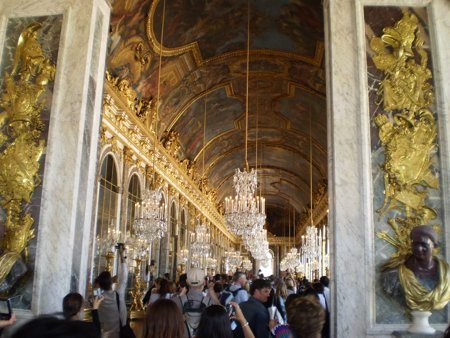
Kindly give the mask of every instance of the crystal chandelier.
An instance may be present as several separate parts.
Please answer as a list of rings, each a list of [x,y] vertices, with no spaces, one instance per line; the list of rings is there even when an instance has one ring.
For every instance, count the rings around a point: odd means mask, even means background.
[[[314,273],[317,269],[321,270],[320,267],[322,260],[322,245],[323,235],[322,230],[317,228],[313,226],[306,226],[306,235],[302,236],[302,243],[300,260],[300,264],[304,267],[306,276],[309,278],[312,278]]]
[[[248,271],[252,270],[253,266],[253,265],[249,258],[248,257],[244,257],[246,258],[243,258],[242,263],[242,267],[244,270]]]
[[[257,177],[256,172],[253,168],[251,171],[236,169],[233,180],[233,184],[236,194],[234,197],[227,197],[225,200],[225,218],[230,227],[231,231],[240,236],[247,238],[256,234],[263,227],[266,218],[265,211],[265,199],[255,195],[257,184]]]
[[[235,192],[235,196],[225,198],[225,218],[232,232],[239,236],[246,237],[253,236],[257,231],[263,227],[266,218],[265,211],[265,203],[264,199],[255,195],[257,184],[257,174],[254,169],[249,170],[247,151],[248,135],[249,96],[249,70],[250,48],[250,7],[248,3],[247,20],[247,45],[246,76],[246,93],[245,116],[245,167],[243,171],[236,169],[233,180],[233,185]]]
[[[97,237],[97,243],[99,252],[102,253],[110,251],[114,251],[115,245],[121,241],[121,234],[120,230],[116,229],[115,223],[113,220],[108,228],[108,230],[106,236],[104,237],[99,234]]]
[[[178,263],[181,264],[186,265],[187,261],[188,263],[189,255],[189,250],[185,248],[186,249],[182,249],[178,252],[177,257]]]
[[[202,268],[206,266],[206,259],[210,256],[211,252],[210,235],[206,225],[199,222],[195,229],[195,233],[192,234],[191,240],[192,242],[191,247],[191,251],[192,265],[195,267],[200,267]]]
[[[206,267],[210,269],[215,270],[217,266],[217,261],[216,259],[211,257],[207,257],[206,260]]]
[[[242,257],[240,252],[238,251],[231,250],[225,252],[225,269],[227,273],[231,271],[232,272],[234,272],[242,263]]]
[[[148,189],[144,191],[142,205],[137,204],[137,210],[136,215],[139,215],[140,210],[142,213],[142,217],[136,217],[133,223],[133,230],[136,235],[144,238],[150,243],[163,237],[167,231],[167,222],[165,218],[166,210],[164,202],[161,202],[162,198],[162,193],[160,189],[150,190]]]
[[[253,236],[244,237],[243,240],[245,247],[251,254],[254,259],[261,260],[267,259],[269,252],[269,244],[267,238],[267,229],[260,229],[255,232]]]
[[[322,245],[323,231],[314,226],[313,211],[313,190],[312,167],[312,141],[311,112],[309,118],[309,153],[310,171],[309,175],[310,183],[310,208],[309,212],[310,220],[310,225],[306,227],[306,235],[302,236],[301,250],[299,264],[305,271],[306,278],[312,279],[322,260]]]

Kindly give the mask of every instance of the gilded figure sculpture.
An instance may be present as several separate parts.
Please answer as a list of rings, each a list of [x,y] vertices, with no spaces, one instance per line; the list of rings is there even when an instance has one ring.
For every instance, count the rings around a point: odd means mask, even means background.
[[[42,94],[47,90],[48,83],[54,80],[56,68],[51,60],[45,55],[38,38],[41,24],[33,23],[23,30],[18,40],[11,72],[4,74],[4,88],[0,98],[0,108],[4,111],[0,112],[0,205],[5,211],[6,215],[0,262],[0,285],[4,282],[16,262],[20,259],[34,235],[34,220],[26,209],[26,204],[30,202],[32,194],[41,181],[39,174],[40,165],[39,161],[45,149],[45,142],[41,137],[44,125],[41,119],[43,104]]]
[[[428,205],[429,189],[439,189],[439,182],[433,170],[437,134],[435,118],[431,110],[433,99],[433,88],[430,82],[432,74],[428,67],[428,54],[423,48],[424,41],[415,15],[404,10],[402,19],[392,27],[383,28],[383,36],[373,38],[369,44],[374,52],[373,61],[377,69],[383,71],[384,76],[378,89],[378,95],[385,111],[375,116],[374,121],[379,131],[379,138],[384,151],[385,160],[381,167],[384,178],[384,200],[378,212],[381,216],[392,210],[396,211],[398,217],[391,217],[386,221],[394,232],[382,231],[376,235],[396,248],[396,251],[382,267],[384,290],[394,296],[400,286],[407,305],[411,310],[422,311],[429,311],[442,308],[450,299],[450,291],[443,291],[450,283],[447,263],[432,254],[437,245],[437,236],[433,228],[439,229],[439,225],[428,226],[437,216],[436,211]],[[427,276],[423,276],[425,269]]]

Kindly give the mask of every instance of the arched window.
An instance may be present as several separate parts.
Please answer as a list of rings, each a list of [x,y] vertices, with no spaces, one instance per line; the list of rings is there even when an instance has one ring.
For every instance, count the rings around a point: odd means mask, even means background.
[[[111,226],[115,227],[117,223],[116,216],[117,218],[118,199],[119,193],[117,169],[112,155],[107,155],[103,161],[101,169],[99,187],[96,230],[97,246],[101,243],[101,239],[106,238],[108,232],[108,228]],[[106,263],[103,256],[104,254],[104,248],[97,247],[95,251],[95,258],[93,275],[97,276],[99,272],[105,269]]]
[[[131,227],[136,216],[135,213],[136,208],[136,204],[141,202],[142,199],[141,196],[140,182],[138,176],[135,174],[131,177],[128,188],[127,205],[127,213],[126,232],[131,231]]]
[[[181,217],[180,222],[181,220],[180,234],[179,236],[181,244],[180,244],[182,248],[187,248],[187,237],[186,239],[187,233],[187,229],[186,214],[184,208],[181,213]]]
[[[177,224],[176,211],[176,207],[174,201],[171,206],[170,215],[171,237],[172,235],[172,237],[176,236],[177,232]]]

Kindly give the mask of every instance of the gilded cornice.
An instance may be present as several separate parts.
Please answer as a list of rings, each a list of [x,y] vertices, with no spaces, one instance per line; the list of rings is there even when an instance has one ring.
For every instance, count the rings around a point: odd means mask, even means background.
[[[207,59],[203,59],[201,53],[198,42],[196,41],[177,47],[171,48],[161,45],[156,36],[153,28],[154,16],[160,0],[154,0],[149,11],[146,30],[147,36],[151,47],[155,53],[165,56],[175,56],[190,52],[191,52],[197,65],[200,66],[209,63],[220,62],[226,59],[238,56],[246,56],[247,51],[241,50],[226,53]],[[261,55],[277,58],[282,58],[284,57],[304,62],[317,67],[321,66],[324,54],[324,44],[321,40],[316,43],[316,49],[313,57],[304,56],[296,53],[287,52],[265,49],[255,49],[250,51],[250,56],[263,56]]]
[[[285,236],[280,237],[274,236],[270,234],[269,233],[267,238],[270,246],[271,245],[280,246],[287,245],[293,239],[288,239],[290,238]]]
[[[217,210],[215,206],[206,195],[202,193],[197,185],[183,170],[178,159],[173,158],[160,142],[157,143],[155,156],[153,156],[154,148],[153,144],[154,134],[146,128],[137,116],[133,112],[126,97],[111,82],[105,81],[105,100],[102,125],[108,132],[112,134],[114,139],[118,139],[132,151],[142,161],[147,165],[155,165],[156,172],[175,189],[199,210],[201,214],[213,224],[227,237],[234,243],[238,241],[234,235],[230,233],[226,227],[224,218]]]

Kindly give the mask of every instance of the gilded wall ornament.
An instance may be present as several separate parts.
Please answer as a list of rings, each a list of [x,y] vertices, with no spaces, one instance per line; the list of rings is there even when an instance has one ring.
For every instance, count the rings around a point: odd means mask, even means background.
[[[417,260],[418,255],[414,250],[416,243],[412,235],[418,226],[430,224],[436,217],[436,212],[428,204],[429,189],[439,189],[439,181],[433,171],[433,156],[437,147],[436,139],[437,135],[436,122],[431,109],[433,101],[433,88],[430,82],[432,74],[428,66],[428,54],[423,48],[424,40],[415,15],[405,11],[401,20],[392,27],[383,28],[383,36],[371,39],[370,46],[374,52],[373,61],[377,69],[383,71],[384,77],[378,89],[378,95],[385,111],[375,116],[374,121],[379,130],[379,139],[384,150],[385,160],[381,167],[384,177],[384,202],[377,212],[382,216],[392,210],[396,211],[398,216],[386,220],[394,232],[380,231],[377,236],[394,246],[396,251],[384,265],[385,277],[385,290],[392,294],[392,275],[400,282],[409,309],[420,311],[429,311],[442,308],[450,298],[450,292],[435,292],[442,289],[441,284],[449,281],[440,281],[433,287],[425,287],[419,281],[419,276],[411,271],[411,261]],[[441,271],[448,271],[447,263],[435,257],[434,261],[439,262],[439,266],[446,265]]]
[[[4,74],[4,90],[1,94],[0,106],[3,110],[0,114],[0,205],[6,212],[5,231],[2,245],[3,251],[0,257],[0,283],[4,282],[16,261],[21,257],[29,242],[34,236],[34,220],[26,210],[25,205],[30,202],[31,196],[35,189],[41,182],[39,175],[40,165],[39,161],[45,149],[45,141],[40,137],[45,125],[40,117],[44,106],[42,95],[46,92],[48,83],[54,80],[56,69],[54,64],[45,54],[39,41],[39,33],[42,26],[38,23],[33,23],[23,30],[18,40],[14,56],[12,72]]]

